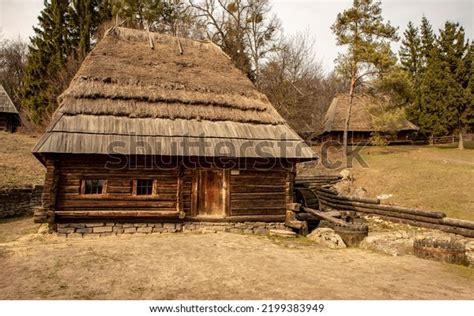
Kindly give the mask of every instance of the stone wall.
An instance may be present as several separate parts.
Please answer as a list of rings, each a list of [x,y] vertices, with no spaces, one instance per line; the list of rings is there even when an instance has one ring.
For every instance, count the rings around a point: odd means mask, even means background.
[[[231,222],[186,222],[182,223],[60,223],[56,224],[56,231],[59,236],[71,238],[76,237],[82,237],[90,234],[100,236],[107,236],[121,234],[132,234],[136,233],[143,234],[159,233],[192,232],[203,233],[222,232],[226,232],[252,234],[259,234],[263,235],[268,234],[270,230],[276,229],[281,230],[291,230],[282,223],[248,222],[231,223]]]
[[[457,264],[472,266],[474,265],[474,240],[453,235],[445,235],[437,234],[439,235],[417,237],[414,241],[413,247],[415,256],[422,258]]]
[[[33,208],[41,205],[41,197],[43,190],[43,186],[38,185],[33,187],[15,188],[8,188],[0,189],[0,218],[6,218],[22,216],[29,215],[33,214]]]

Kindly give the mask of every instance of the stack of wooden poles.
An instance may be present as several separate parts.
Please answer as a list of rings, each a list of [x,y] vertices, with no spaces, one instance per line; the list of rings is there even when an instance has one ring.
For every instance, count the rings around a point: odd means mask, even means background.
[[[316,193],[320,202],[320,209],[329,208],[344,211],[353,211],[377,216],[390,221],[408,224],[431,229],[438,229],[449,233],[453,233],[468,237],[474,238],[474,221],[463,220],[446,217],[446,214],[442,212],[417,209],[393,205],[382,204],[379,199],[353,197],[340,195],[333,190],[327,187],[318,187]]]

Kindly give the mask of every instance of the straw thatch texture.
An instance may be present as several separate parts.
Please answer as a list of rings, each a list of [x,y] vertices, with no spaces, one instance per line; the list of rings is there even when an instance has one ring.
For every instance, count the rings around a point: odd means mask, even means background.
[[[356,95],[353,100],[351,114],[348,131],[361,132],[379,131],[373,125],[372,115],[369,111],[370,107],[376,104],[377,100],[372,97],[365,95]],[[334,131],[344,131],[345,122],[350,101],[350,96],[341,94],[334,98],[325,116],[323,133],[326,133]],[[401,128],[398,130],[411,130],[415,131],[419,129],[417,126],[405,119],[406,120],[401,121]]]
[[[306,159],[314,158],[314,154],[288,126],[263,94],[257,91],[250,80],[237,69],[223,52],[212,43],[180,38],[183,51],[180,55],[176,37],[116,27],[106,35],[86,58],[69,87],[58,99],[60,104],[46,133],[34,149],[34,153],[95,153],[102,154],[117,153],[165,155],[218,156],[227,150],[221,148],[223,142],[227,142],[228,155],[239,157],[250,157],[267,156]],[[188,142],[206,141],[205,149],[189,147]],[[154,49],[150,48],[148,35],[153,39]],[[136,143],[147,144],[137,149]],[[111,148],[119,142],[122,146]]]
[[[11,113],[18,114],[18,112],[12,101],[8,95],[6,91],[2,85],[0,85],[0,113]]]

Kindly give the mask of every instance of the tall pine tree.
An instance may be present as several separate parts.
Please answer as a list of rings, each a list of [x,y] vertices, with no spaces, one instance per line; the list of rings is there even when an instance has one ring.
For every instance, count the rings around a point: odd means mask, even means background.
[[[422,70],[426,69],[428,60],[431,52],[435,45],[436,37],[433,31],[430,23],[427,18],[423,15],[421,22],[420,28],[421,42],[421,50],[422,66],[423,66]]]
[[[24,86],[20,94],[22,105],[27,108],[33,123],[45,123],[56,108],[58,95],[66,88],[80,63],[90,50],[92,44],[96,41],[94,35],[100,23],[109,18],[111,9],[107,0],[45,0],[43,9],[38,18],[38,25],[34,28],[35,34],[31,39],[30,51],[23,79]]]
[[[51,113],[54,110],[59,87],[51,84],[51,78],[55,78],[66,63],[67,57],[70,52],[70,46],[67,27],[66,25],[68,6],[68,0],[44,0],[44,8],[40,13],[38,26],[34,27],[35,34],[31,39],[30,51],[24,75],[24,86],[21,92],[22,105],[29,109],[30,117],[34,123],[41,123],[44,117]]]
[[[461,135],[460,148],[463,148],[462,134],[468,127],[471,121],[472,105],[472,93],[469,83],[472,79],[472,58],[469,53],[470,45],[465,39],[465,30],[456,23],[446,22],[444,28],[440,32],[429,51],[423,51],[426,57],[425,68],[423,73],[420,87],[421,99],[421,108],[417,122],[425,133],[436,136],[446,135],[457,132]]]
[[[421,109],[421,99],[420,84],[423,71],[421,40],[419,34],[418,28],[415,27],[411,21],[410,21],[404,33],[399,53],[401,66],[409,74],[411,91],[411,97],[407,111],[408,116],[417,123],[417,118],[419,117]]]

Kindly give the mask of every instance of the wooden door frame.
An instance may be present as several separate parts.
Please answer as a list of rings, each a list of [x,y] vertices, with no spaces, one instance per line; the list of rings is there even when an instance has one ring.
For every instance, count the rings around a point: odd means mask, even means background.
[[[193,169],[192,172],[191,198],[191,217],[198,217],[199,215],[198,205],[199,191],[199,171],[208,171],[214,169]],[[226,217],[230,216],[230,170],[224,169],[220,169],[222,172],[222,190],[221,195],[222,193],[223,209],[223,214],[222,218],[226,218]]]

